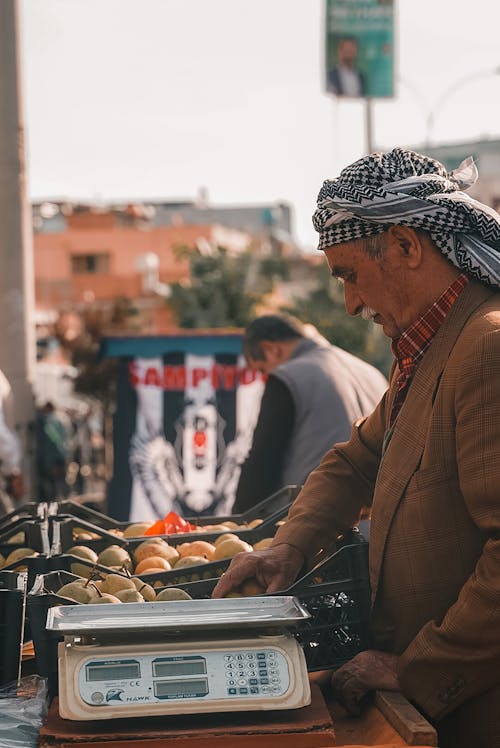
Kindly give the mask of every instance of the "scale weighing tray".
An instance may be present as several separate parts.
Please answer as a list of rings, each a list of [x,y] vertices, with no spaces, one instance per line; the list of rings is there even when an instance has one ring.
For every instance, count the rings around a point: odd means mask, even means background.
[[[113,719],[121,717],[254,710],[294,709],[310,704],[310,688],[304,654],[296,639],[285,628],[311,617],[297,599],[290,596],[268,596],[239,599],[175,601],[110,605],[84,605],[53,607],[48,613],[47,628],[66,637],[58,646],[59,662],[59,707],[62,718],[77,720]]]
[[[49,609],[46,628],[63,635],[89,635],[99,639],[107,635],[146,634],[211,630],[271,627],[285,627],[309,619],[310,615],[294,596],[266,596],[262,597],[157,602],[98,605],[80,605],[58,606]]]

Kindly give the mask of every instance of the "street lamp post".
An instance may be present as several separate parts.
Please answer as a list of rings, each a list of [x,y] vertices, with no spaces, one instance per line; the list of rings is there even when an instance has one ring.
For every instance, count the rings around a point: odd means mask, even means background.
[[[426,130],[425,143],[428,147],[431,144],[432,132],[435,122],[436,116],[442,108],[445,102],[455,93],[463,87],[478,80],[495,75],[500,75],[500,66],[496,68],[480,71],[463,77],[452,83],[443,93],[439,98],[438,102],[429,112],[426,119]]]

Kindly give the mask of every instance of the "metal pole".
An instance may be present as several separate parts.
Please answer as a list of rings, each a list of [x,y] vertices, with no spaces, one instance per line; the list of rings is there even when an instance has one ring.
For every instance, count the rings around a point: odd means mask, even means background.
[[[32,238],[31,211],[26,198],[25,154],[24,130],[22,114],[21,71],[18,33],[19,15],[18,0],[1,0],[0,5],[0,249],[0,327],[1,331],[0,366],[11,384],[14,398],[13,427],[17,431],[23,447],[25,482],[30,493],[32,484],[32,461],[33,451],[32,426],[34,418],[34,405],[32,383],[35,359],[33,243]]]
[[[366,144],[366,153],[368,154],[373,152],[373,118],[372,103],[372,99],[367,97],[364,101],[365,101],[365,122]]]

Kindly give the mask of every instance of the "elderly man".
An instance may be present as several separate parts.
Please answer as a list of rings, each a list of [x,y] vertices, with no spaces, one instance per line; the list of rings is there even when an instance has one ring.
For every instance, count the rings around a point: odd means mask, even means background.
[[[370,572],[372,591],[372,649],[358,655],[333,675],[333,687],[346,706],[354,710],[366,693],[377,688],[400,690],[437,725],[441,748],[491,748],[500,746],[500,351],[500,215],[464,194],[478,174],[470,158],[451,174],[436,160],[399,148],[387,153],[372,153],[344,170],[337,179],[323,183],[313,220],[333,275],[344,283],[346,310],[351,314],[368,313],[392,340],[395,359],[388,391],[372,414],[356,423],[350,441],[333,447],[309,478],[269,551],[238,555],[214,593],[221,596],[248,576],[255,576],[271,592],[288,587],[305,562],[312,563],[320,549],[331,547],[333,538],[354,523],[363,507],[371,506]]]

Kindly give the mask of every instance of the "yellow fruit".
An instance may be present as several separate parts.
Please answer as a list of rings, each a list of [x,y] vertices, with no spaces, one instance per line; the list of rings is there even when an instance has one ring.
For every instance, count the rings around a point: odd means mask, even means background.
[[[134,523],[125,528],[122,535],[126,538],[139,537],[144,536],[145,531],[151,526],[151,523]]]
[[[84,578],[87,579],[90,577],[94,570],[94,567],[90,566],[87,566],[82,563],[72,563],[70,566],[71,573]]]
[[[238,536],[232,533],[224,533],[216,538],[214,541],[214,545],[217,546],[222,542],[229,539],[234,540],[239,540]]]
[[[134,586],[134,589],[122,589],[117,592],[116,595],[120,602],[124,603],[128,603],[145,602],[144,598]]]
[[[107,593],[115,595],[119,591],[125,589],[135,589],[135,585],[132,580],[124,576],[117,574],[108,574],[103,581],[101,585],[101,591]]]
[[[261,519],[255,519],[248,523],[248,527],[251,529],[252,529],[262,524],[263,520]]]
[[[241,584],[239,588],[242,596],[249,596],[260,595],[264,594],[266,590],[254,577],[247,579]]]
[[[61,587],[57,593],[60,596],[68,598],[76,602],[85,604],[90,602],[94,596],[95,590],[91,590],[87,587],[84,587],[79,581],[73,581]]]
[[[5,565],[5,558],[1,553],[0,556],[0,568]]]
[[[98,554],[92,549],[86,546],[77,545],[70,548],[66,553],[77,556],[87,560],[93,563],[97,563],[98,558]]]
[[[175,570],[182,568],[204,564],[208,563],[208,561],[205,557],[197,556],[184,556],[179,559],[175,565]]]
[[[263,550],[264,550],[270,547],[274,539],[272,538],[265,538],[255,543],[253,546],[254,551]]]
[[[31,548],[19,548],[14,550],[9,554],[5,560],[5,565],[9,565],[24,558],[34,556],[38,556],[39,554]]]
[[[156,601],[158,601],[190,600],[192,599],[190,595],[183,590],[178,588],[170,587],[162,590],[158,593],[156,597]]]
[[[80,540],[88,540],[99,539],[100,535],[83,528],[77,527],[73,529],[73,537],[75,541]]]
[[[103,593],[100,597],[90,599],[92,604],[121,603],[120,599],[113,595],[107,593]]]
[[[169,562],[165,559],[160,557],[152,556],[146,558],[137,565],[135,569],[135,574],[139,574],[148,572],[152,573],[162,571],[170,571],[172,567]]]
[[[177,550],[165,543],[143,543],[136,547],[134,554],[134,558],[137,564],[149,557],[159,557],[163,558],[171,563],[179,558],[179,554]]]
[[[24,543],[26,542],[25,533],[23,532],[19,532],[9,537],[5,542],[8,544],[17,544]]]
[[[215,524],[213,525],[206,525],[200,528],[200,530],[207,532],[216,533],[218,532],[223,533],[229,530],[229,528],[224,524]]]
[[[152,601],[156,599],[156,594],[152,586],[146,583],[142,580],[136,577],[132,577],[131,580],[134,584],[136,588],[140,593],[146,601]]]
[[[157,536],[152,536],[148,537],[140,544],[141,546],[146,544],[155,543],[163,544],[168,546],[168,542],[159,536],[155,535]]]
[[[189,553],[186,555],[195,556],[201,556],[206,558],[210,561],[212,560],[215,552],[215,545],[205,541],[197,540],[189,544],[190,546]]]
[[[239,527],[239,525],[233,521],[225,521],[224,523],[225,527],[230,530],[238,529]]]
[[[132,563],[130,556],[126,550],[117,545],[111,545],[101,552],[98,557],[98,563],[105,566],[112,567],[112,566],[119,567],[123,566],[128,569],[131,569]]]
[[[216,547],[214,555],[214,560],[219,560],[228,558],[232,558],[240,552],[249,552],[253,551],[253,546],[238,538],[236,540],[230,539],[220,543]]]
[[[194,542],[181,544],[177,546],[177,550],[181,558],[188,556],[201,556],[207,558],[208,560],[212,560],[215,550],[215,546],[205,541],[192,541]]]

